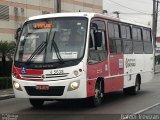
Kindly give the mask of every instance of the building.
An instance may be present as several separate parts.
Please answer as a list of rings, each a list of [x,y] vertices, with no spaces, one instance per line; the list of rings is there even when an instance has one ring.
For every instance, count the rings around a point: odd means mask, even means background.
[[[37,15],[51,13],[55,13],[57,9],[57,0],[0,0],[0,40],[7,40],[9,41],[14,40],[14,36],[15,32],[16,29],[21,26],[25,19],[29,18],[28,17]],[[61,0],[61,12],[79,12],[77,11],[86,12],[95,12],[102,13],[102,0]]]

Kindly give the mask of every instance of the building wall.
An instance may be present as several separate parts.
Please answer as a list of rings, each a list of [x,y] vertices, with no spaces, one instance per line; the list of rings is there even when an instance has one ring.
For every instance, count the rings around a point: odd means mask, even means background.
[[[14,40],[14,36],[16,28],[18,28],[25,20],[26,19],[31,16],[40,15],[46,13],[54,13],[56,10],[56,1],[54,0],[0,0],[0,40],[7,40],[9,41]],[[62,12],[79,12],[77,11],[86,12],[96,12],[101,13],[102,11],[102,0],[61,0],[62,2],[61,6],[62,10]]]

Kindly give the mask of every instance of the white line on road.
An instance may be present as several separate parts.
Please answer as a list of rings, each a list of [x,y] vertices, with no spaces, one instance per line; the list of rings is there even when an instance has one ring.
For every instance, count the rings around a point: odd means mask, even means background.
[[[150,109],[159,105],[160,105],[160,103],[157,103],[151,106],[141,110],[133,114],[139,114],[144,112]]]

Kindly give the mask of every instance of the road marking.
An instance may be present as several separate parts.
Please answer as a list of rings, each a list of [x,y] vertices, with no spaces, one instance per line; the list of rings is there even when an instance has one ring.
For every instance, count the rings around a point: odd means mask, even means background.
[[[151,106],[141,110],[133,114],[139,114],[144,112],[150,109],[159,105],[160,105],[160,103],[157,103]]]

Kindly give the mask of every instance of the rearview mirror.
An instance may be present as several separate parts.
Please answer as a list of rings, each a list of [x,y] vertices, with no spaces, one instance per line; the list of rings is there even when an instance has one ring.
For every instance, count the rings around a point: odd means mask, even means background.
[[[102,45],[102,32],[95,32],[94,35],[95,39],[95,43],[96,47],[101,47]]]
[[[20,35],[21,29],[21,27],[19,27],[16,31],[15,37],[16,43],[18,40]]]

